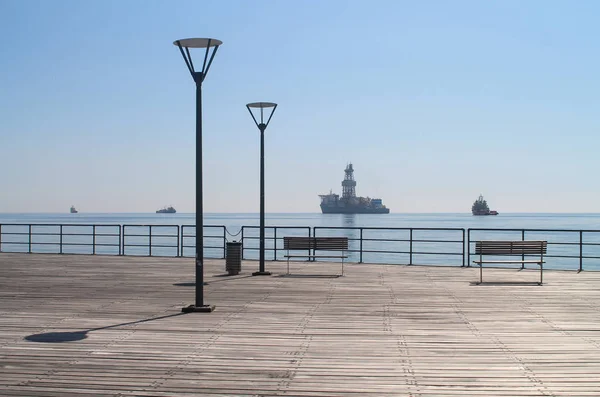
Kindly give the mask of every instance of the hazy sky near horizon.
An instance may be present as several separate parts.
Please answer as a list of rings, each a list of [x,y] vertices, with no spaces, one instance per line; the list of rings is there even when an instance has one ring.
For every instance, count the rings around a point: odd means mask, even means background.
[[[502,212],[600,212],[599,162],[600,54],[600,1],[410,1],[228,0],[171,2],[154,0],[0,0],[0,187],[0,212],[66,212],[72,203],[82,212],[149,212],[171,203],[180,212],[194,212],[195,94],[193,83],[173,40],[190,37],[213,37],[223,41],[203,86],[204,140],[204,212],[257,212],[259,208],[259,133],[244,105],[249,102],[270,101],[280,104],[266,133],[266,212],[319,212],[319,193],[340,192],[346,162],[354,163],[358,195],[382,198],[392,212],[466,212],[481,192],[492,208]]]

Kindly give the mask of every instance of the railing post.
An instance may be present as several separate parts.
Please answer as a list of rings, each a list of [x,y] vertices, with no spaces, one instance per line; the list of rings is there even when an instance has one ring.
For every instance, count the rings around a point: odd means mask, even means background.
[[[122,225],[122,255],[124,256],[126,255],[125,251],[126,247],[126,225]]]
[[[465,230],[463,227],[462,232],[462,267],[465,267]]]
[[[241,238],[242,244],[241,255],[241,259],[244,260],[244,248],[245,244],[243,243],[244,237],[244,226],[242,226],[241,229]]]
[[[525,231],[526,230],[522,229],[522,241],[526,240],[525,239]],[[522,261],[526,260],[525,259],[525,255],[523,253],[522,255]],[[525,267],[524,262],[522,262],[522,266],[521,269],[524,269]]]
[[[359,263],[363,263],[363,229],[361,226],[360,231],[360,242]]]
[[[180,225],[176,225],[177,229],[177,248],[177,257],[181,256],[180,255],[180,234],[181,236],[180,229]]]
[[[413,230],[412,228],[408,229],[410,230],[409,241],[410,239],[409,246],[409,265],[412,265],[413,255]]]
[[[583,231],[581,230],[579,231],[580,237],[580,258],[579,256],[580,261],[579,268],[579,272],[583,271]]]
[[[181,243],[181,256],[184,257],[185,255],[185,225],[182,225],[181,228],[181,237],[180,235]]]
[[[123,254],[122,248],[124,228],[123,229],[123,225],[119,225],[119,232],[118,245],[119,243],[118,252],[119,256],[122,256]]]
[[[226,259],[226,242],[227,238],[226,233],[226,226],[223,226],[223,259]]]
[[[95,255],[96,235],[96,225],[92,225],[93,229],[92,238],[93,236],[92,243],[92,254]]]
[[[63,224],[59,225],[59,254],[63,254]]]
[[[277,227],[273,227],[274,231],[273,243],[274,261],[277,261]]]
[[[311,256],[311,252],[310,247],[312,245],[313,247],[312,257],[312,261],[315,261],[316,252],[315,245],[316,244],[311,244],[309,241],[309,247],[308,251],[309,257],[309,261],[311,261],[310,254]],[[317,239],[316,238],[316,234],[317,226],[313,227],[313,238]]]
[[[2,224],[0,224],[0,252],[2,252]]]
[[[152,225],[149,225],[149,256],[152,256]]]
[[[470,241],[470,236],[471,228],[467,229],[467,267],[470,267],[471,262],[470,259],[470,245],[471,239]]]
[[[28,253],[32,253],[31,244],[32,246],[32,226],[30,223],[28,226]]]

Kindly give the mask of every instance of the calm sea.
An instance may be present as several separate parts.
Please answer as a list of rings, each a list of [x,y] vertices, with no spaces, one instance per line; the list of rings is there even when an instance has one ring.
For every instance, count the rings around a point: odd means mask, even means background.
[[[317,227],[317,235],[343,235],[355,240],[351,242],[351,248],[359,251],[360,228],[367,228],[362,231],[363,263],[409,263],[410,231],[385,229],[400,228],[528,229],[525,239],[543,239],[549,241],[549,255],[547,267],[575,270],[579,268],[581,252],[584,270],[600,270],[600,219],[600,214],[565,214],[519,213],[478,217],[465,213],[457,214],[447,213],[370,215],[366,214],[270,213],[266,215],[266,226],[294,226],[298,229],[277,229],[278,239],[284,235],[306,235],[306,227]],[[44,214],[28,213],[24,214],[0,214],[0,224],[5,224],[2,228],[2,251],[24,251],[24,245],[10,245],[11,241],[24,241],[25,235],[3,235],[9,231],[26,232],[23,227],[7,226],[7,224],[169,225],[195,225],[195,214],[113,213]],[[462,265],[462,231],[439,231],[413,230],[412,261],[416,264],[440,264]],[[242,226],[258,226],[260,217],[255,213],[225,214],[208,214],[203,215],[205,225],[224,226],[226,231],[222,228],[206,228],[205,239],[206,256],[223,257],[223,237],[228,241],[239,240]],[[128,227],[127,254],[147,254],[146,248],[140,247],[148,244],[145,228]],[[471,231],[471,240],[486,239],[522,239],[522,231]],[[257,228],[244,228],[244,258],[251,259],[257,258],[258,232]],[[193,256],[193,227],[183,231],[183,256]],[[266,233],[267,237],[268,258],[274,259],[273,240],[275,229],[269,228]],[[153,250],[153,255],[176,255],[175,248],[160,247]],[[153,244],[172,245],[174,240],[167,237],[154,237]],[[63,242],[71,241],[87,243],[89,237],[65,236]],[[160,235],[175,235],[175,229],[157,228],[153,233]],[[48,244],[37,248],[34,252],[54,252],[57,248]],[[38,241],[57,242],[55,236],[37,236]],[[84,253],[89,247],[73,245],[72,253]],[[75,233],[86,233],[87,229],[74,227],[64,229]],[[38,233],[57,231],[50,228],[37,228]],[[352,261],[360,261],[359,252],[351,255]],[[104,252],[100,246],[98,253],[114,253],[107,246]],[[581,230],[599,230],[595,232],[578,233]],[[277,253],[279,260],[285,254],[281,251]],[[281,248],[282,242],[278,240],[277,249]],[[99,236],[96,244],[103,239]],[[97,233],[103,234],[101,227]]]

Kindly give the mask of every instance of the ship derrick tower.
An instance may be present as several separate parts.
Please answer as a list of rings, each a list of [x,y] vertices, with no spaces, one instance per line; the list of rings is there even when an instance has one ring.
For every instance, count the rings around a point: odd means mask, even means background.
[[[356,182],[354,179],[353,171],[354,172],[352,164],[351,163],[346,166],[345,172],[345,177],[342,182],[342,186],[343,190],[342,197],[345,199],[349,199],[356,197],[355,187],[356,189]]]

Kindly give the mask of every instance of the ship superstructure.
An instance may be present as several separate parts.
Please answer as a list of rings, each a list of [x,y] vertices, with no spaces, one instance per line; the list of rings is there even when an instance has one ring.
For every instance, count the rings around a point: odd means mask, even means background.
[[[345,170],[345,176],[342,182],[342,197],[330,191],[330,193],[325,195],[319,195],[321,202],[320,206],[323,213],[353,213],[376,214],[387,214],[391,211],[383,204],[381,199],[372,199],[368,197],[362,197],[356,196],[356,182],[354,178],[354,171],[352,163],[349,163]]]

